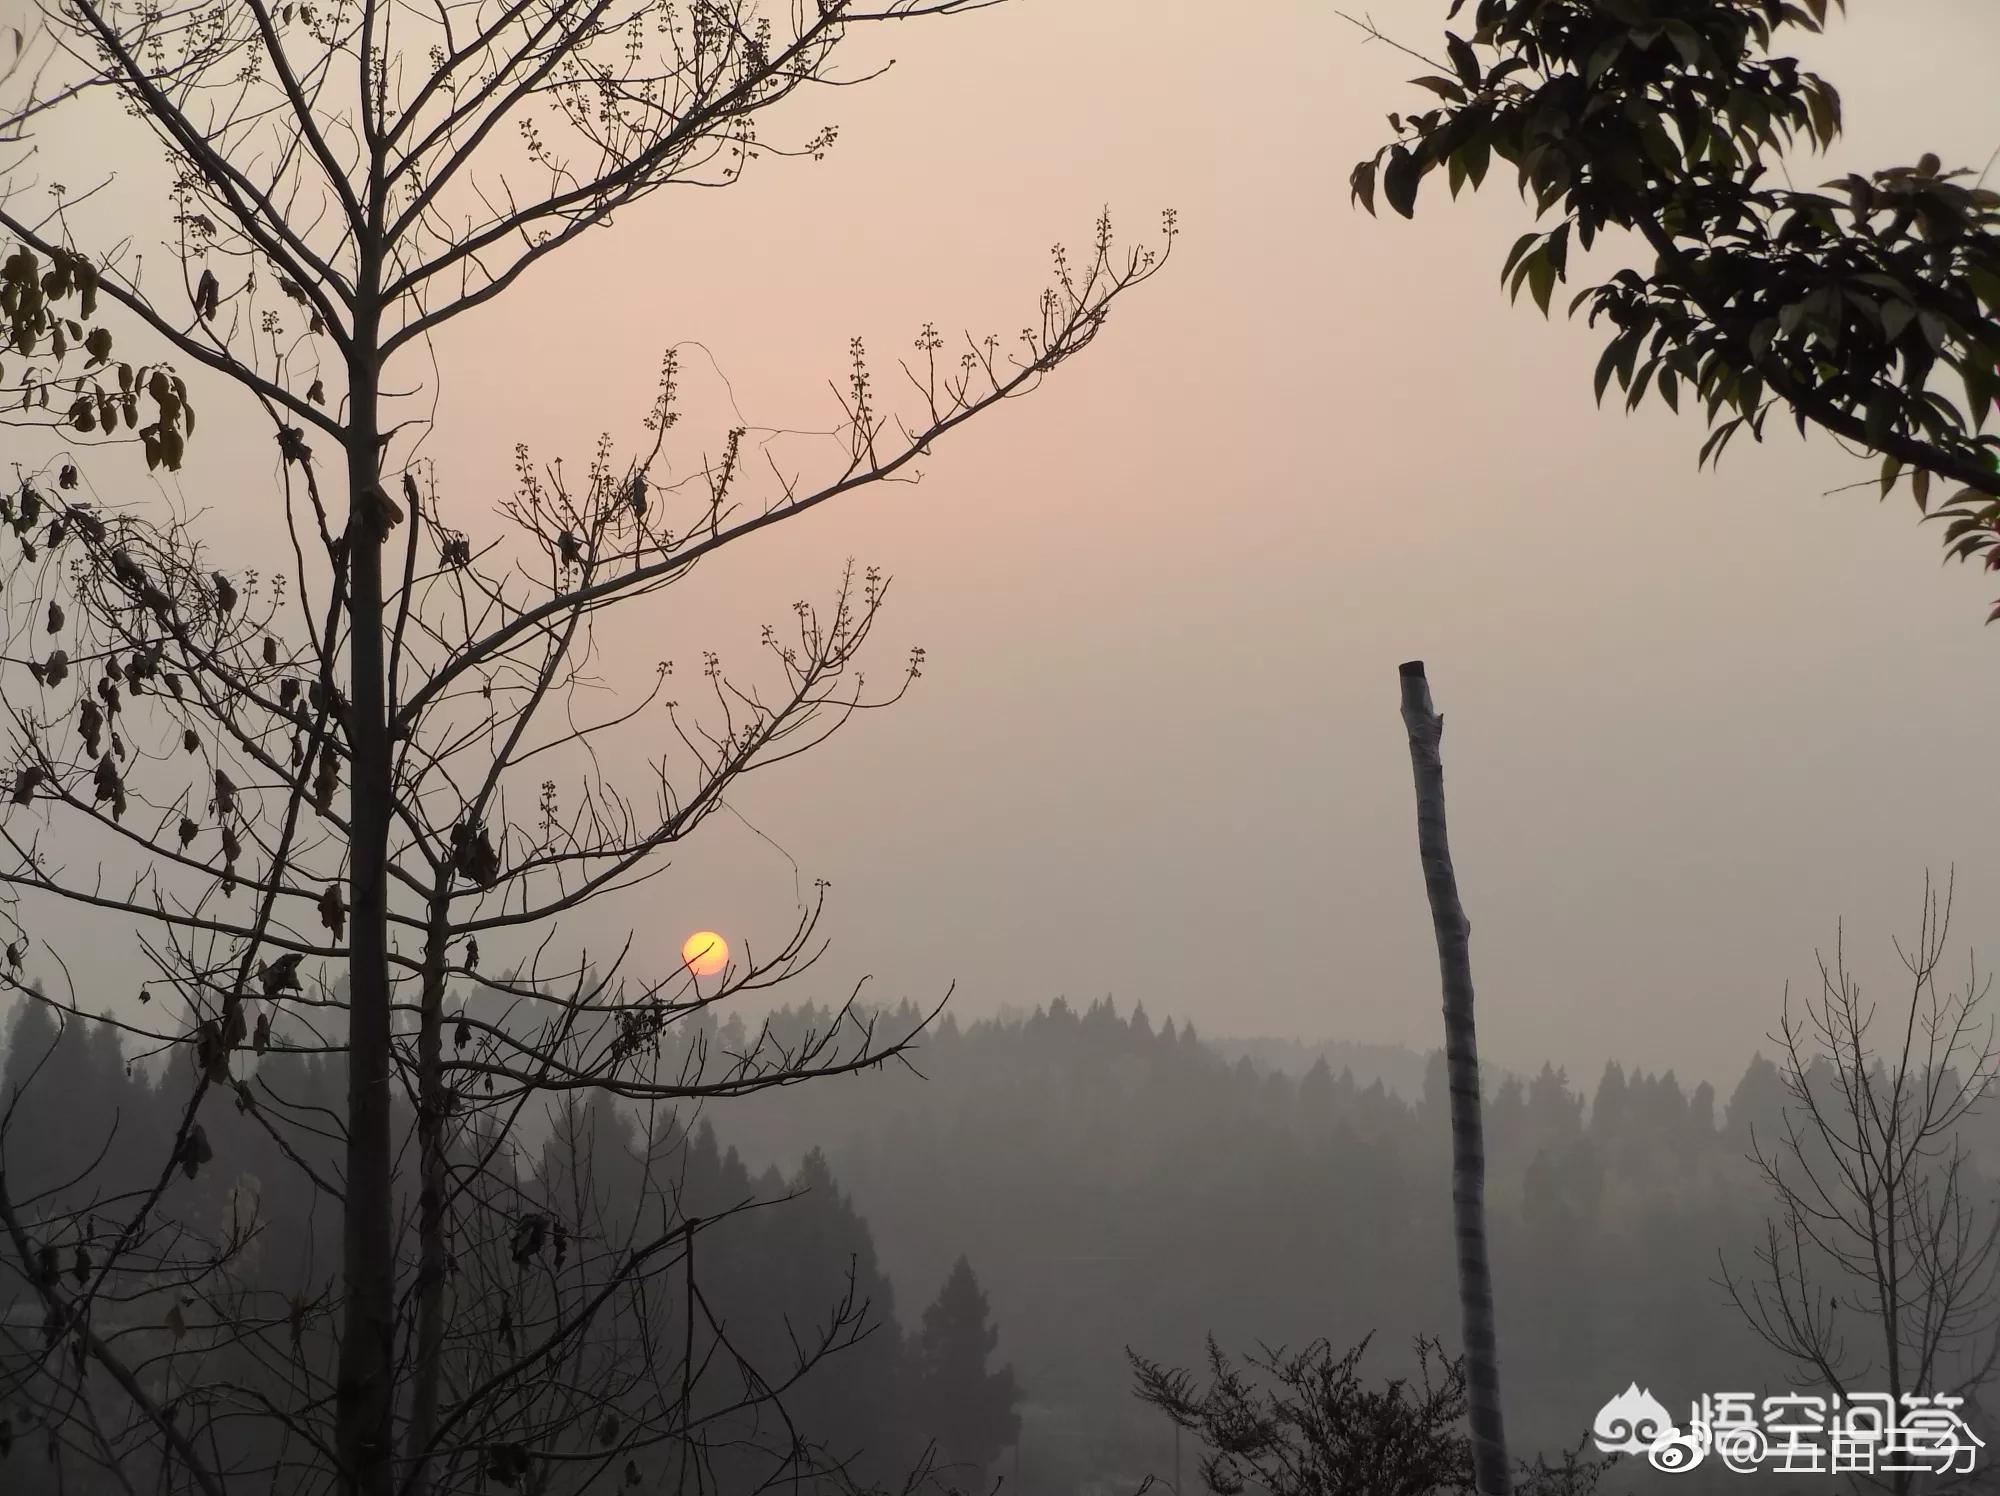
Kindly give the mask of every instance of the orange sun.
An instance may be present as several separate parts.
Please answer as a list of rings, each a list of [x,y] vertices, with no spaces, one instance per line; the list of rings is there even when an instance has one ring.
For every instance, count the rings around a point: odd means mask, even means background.
[[[729,962],[729,947],[723,937],[712,931],[699,931],[687,938],[682,947],[682,960],[687,969],[696,976],[713,976],[723,971]]]

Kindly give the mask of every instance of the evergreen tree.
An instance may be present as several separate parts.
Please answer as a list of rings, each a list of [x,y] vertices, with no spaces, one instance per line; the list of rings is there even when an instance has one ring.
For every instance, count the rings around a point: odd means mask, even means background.
[[[1689,1105],[1689,1118],[1690,1128],[1697,1140],[1704,1142],[1711,1138],[1716,1129],[1714,1088],[1708,1081],[1702,1081],[1691,1095]]]
[[[1298,1103],[1301,1120],[1310,1128],[1322,1127],[1331,1120],[1334,1106],[1334,1083],[1330,1068],[1323,1053],[1303,1078],[1298,1089]]]
[[[949,1481],[962,1489],[978,1484],[978,1476],[1019,1437],[1018,1391],[1011,1365],[988,1371],[987,1364],[998,1344],[998,1329],[990,1323],[990,1304],[965,1256],[959,1256],[936,1300],[925,1310],[916,1347],[919,1404],[924,1414],[923,1426],[935,1439]]]
[[[1616,1138],[1624,1131],[1628,1118],[1631,1089],[1622,1066],[1615,1061],[1607,1063],[1590,1107],[1589,1126],[1592,1136],[1602,1141]]]
[[[1779,1136],[1786,1099],[1783,1079],[1776,1065],[1760,1053],[1754,1056],[1732,1095],[1727,1111],[1725,1134],[1731,1145],[1740,1150],[1748,1150],[1754,1137],[1773,1141]]]

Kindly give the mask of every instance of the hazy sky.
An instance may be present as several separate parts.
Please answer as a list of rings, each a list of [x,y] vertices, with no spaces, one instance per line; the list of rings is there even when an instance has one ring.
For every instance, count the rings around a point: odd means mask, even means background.
[[[758,624],[825,590],[849,553],[895,574],[876,649],[884,679],[921,643],[930,666],[909,701],[741,789],[734,805],[832,890],[832,953],[793,996],[829,997],[866,971],[883,998],[934,998],[956,979],[960,1014],[1106,992],[1217,1031],[1436,1043],[1442,1028],[1394,667],[1425,658],[1444,717],[1447,785],[1487,1055],[1503,1063],[1565,1062],[1594,1074],[1608,1056],[1728,1082],[1844,915],[1862,979],[1886,993],[1928,869],[1957,865],[1962,944],[2000,940],[1992,746],[2000,737],[2000,637],[1980,625],[2000,582],[1953,568],[1906,498],[1823,492],[1869,472],[1827,440],[1734,443],[1719,474],[1695,472],[1699,419],[1593,409],[1594,335],[1506,302],[1497,269],[1531,215],[1497,169],[1482,196],[1453,204],[1427,184],[1415,222],[1372,220],[1347,204],[1347,170],[1379,144],[1418,67],[1314,4],[1024,0],[967,17],[894,29],[896,68],[869,87],[805,97],[783,121],[800,135],[834,121],[840,142],[824,163],[769,161],[729,193],[669,192],[553,262],[443,340],[440,424],[426,451],[471,531],[507,486],[516,435],[581,465],[598,430],[636,438],[664,345],[698,340],[754,425],[825,426],[852,334],[889,356],[925,322],[1009,333],[1028,319],[1053,240],[1084,244],[1099,206],[1136,237],[1176,207],[1183,232],[1167,272],[1119,306],[1101,340],[1035,395],[942,443],[919,485],[882,487],[751,540],[619,626],[627,662],[752,654]],[[1830,162],[1796,161],[1799,182],[1911,161],[1926,148],[1977,168],[2000,146],[2000,11],[1988,0],[1864,0],[1809,57],[1843,90],[1849,133]],[[793,871],[767,842],[717,819],[645,898],[616,912],[660,963],[701,926],[768,946],[791,924]],[[1442,0],[1376,0],[1375,20],[1419,48],[1440,35]],[[683,467],[721,434],[690,421],[668,455]]]

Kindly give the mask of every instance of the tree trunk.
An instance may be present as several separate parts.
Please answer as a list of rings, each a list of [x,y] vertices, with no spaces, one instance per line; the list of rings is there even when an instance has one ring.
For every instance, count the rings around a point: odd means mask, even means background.
[[[378,320],[373,290],[381,268],[364,258],[349,368],[351,406],[346,448],[349,511],[346,544],[350,581],[350,886],[348,1101],[343,1253],[343,1311],[336,1406],[336,1450],[345,1496],[391,1496],[393,1489],[394,1260],[390,1109],[390,995],[387,914],[391,765],[385,686],[382,544],[371,494],[380,477]]]
[[[1481,1496],[1508,1496],[1511,1484],[1499,1397],[1494,1308],[1484,1221],[1484,1152],[1468,925],[1459,897],[1448,844],[1440,748],[1443,719],[1434,712],[1423,664],[1415,661],[1401,665],[1401,709],[1408,733],[1416,793],[1419,848],[1440,959],[1453,1143],[1453,1196],[1468,1401],[1477,1489]]]
[[[433,1487],[428,1453],[436,1428],[444,1332],[444,1294],[447,1265],[444,1207],[449,1183],[446,1168],[446,1129],[450,1106],[442,1075],[442,1017],[446,988],[448,881],[434,894],[426,954],[418,1044],[419,1091],[418,1130],[421,1177],[415,1359],[410,1371],[411,1411],[405,1438],[406,1472],[402,1496],[428,1496]]]

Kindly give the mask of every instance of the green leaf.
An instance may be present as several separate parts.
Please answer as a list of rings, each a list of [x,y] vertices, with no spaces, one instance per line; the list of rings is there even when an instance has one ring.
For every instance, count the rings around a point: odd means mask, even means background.
[[[1503,264],[1500,279],[1503,284],[1507,282],[1517,263],[1533,244],[1543,235],[1538,231],[1529,231],[1519,237],[1510,250]]]
[[[1464,147],[1462,153],[1467,159],[1467,177],[1475,191],[1482,185],[1490,163],[1491,148],[1489,136],[1482,130],[1473,135]]]
[[[1648,115],[1640,131],[1642,144],[1648,158],[1668,176],[1677,174],[1682,164],[1680,149],[1657,115]]]
[[[1627,412],[1635,410],[1642,403],[1648,387],[1657,372],[1664,368],[1660,360],[1656,358],[1647,362],[1638,372],[1637,376],[1632,380],[1626,404]]]
[[[1998,376],[1988,371],[1986,367],[1975,359],[1969,359],[1956,364],[1966,392],[1967,406],[1973,416],[1973,425],[1977,430],[1985,406],[1992,402],[1991,391]]]
[[[1664,24],[1663,31],[1679,53],[1686,66],[1693,70],[1701,66],[1702,43],[1699,33],[1685,21],[1669,20]]]
[[[1425,75],[1409,80],[1414,85],[1426,88],[1449,102],[1463,105],[1467,98],[1464,88],[1454,81],[1435,75]]]
[[[1975,294],[1991,313],[2000,316],[2000,272],[1980,266],[1970,268],[1967,273],[1968,283]]]
[[[1588,60],[1584,73],[1586,85],[1594,87],[1603,74],[1620,58],[1626,44],[1625,37],[1613,36],[1601,45]]]
[[[1892,392],[1878,389],[1867,400],[1864,413],[1864,439],[1868,444],[1879,448],[1894,426],[1897,402]]]
[[[1814,138],[1823,150],[1833,141],[1838,131],[1837,104],[1830,88],[1818,88],[1808,87],[1805,96],[1810,116]]]
[[[1481,69],[1475,51],[1470,44],[1449,30],[1446,34],[1446,42],[1448,57],[1463,83],[1468,87],[1477,87],[1481,80]]]
[[[1566,278],[1568,244],[1571,225],[1566,221],[1560,225],[1550,234],[1547,246],[1545,250],[1557,279]]]
[[[1718,427],[1710,436],[1702,449],[1698,462],[1698,468],[1712,461],[1719,463],[1721,452],[1742,422],[1742,418],[1738,417]]]
[[[1634,328],[1626,333],[1620,341],[1625,344],[1620,353],[1617,367],[1621,388],[1630,389],[1633,379],[1634,369],[1642,343],[1642,329]]]
[[[1543,248],[1537,248],[1521,260],[1514,270],[1509,288],[1510,302],[1517,301],[1520,289],[1527,279],[1535,263],[1543,257]]]
[[[1616,366],[1622,337],[1611,340],[1600,356],[1593,378],[1593,389],[1597,404],[1601,407],[1604,395]]]
[[[1912,487],[1919,512],[1927,512],[1927,505],[1931,476],[1928,470],[1918,467],[1912,474]]]
[[[1350,202],[1357,201],[1373,216],[1375,212],[1374,202],[1376,171],[1376,161],[1371,159],[1357,164],[1350,176]]]
[[[1739,379],[1733,392],[1733,398],[1739,409],[1747,417],[1753,417],[1762,401],[1763,383],[1761,376],[1753,370],[1746,370]]]
[[[1772,341],[1778,334],[1779,319],[1772,316],[1760,319],[1754,328],[1750,328],[1750,358],[1768,358]]]
[[[1886,455],[1883,460],[1879,485],[1879,498],[1884,499],[1888,496],[1902,470],[1903,465],[1900,459]]]
[[[1399,144],[1391,148],[1383,173],[1382,183],[1385,196],[1391,207],[1406,219],[1413,217],[1413,211],[1422,172],[1417,160],[1407,148]]]
[[[1549,312],[1551,295],[1557,278],[1556,266],[1548,244],[1528,260],[1528,279],[1531,293],[1546,318]]]

